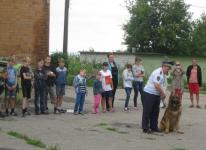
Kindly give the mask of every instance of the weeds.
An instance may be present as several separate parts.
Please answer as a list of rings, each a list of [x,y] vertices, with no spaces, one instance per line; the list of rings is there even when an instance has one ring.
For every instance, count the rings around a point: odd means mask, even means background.
[[[9,135],[15,137],[19,139],[20,139],[24,140],[27,144],[37,147],[42,148],[48,150],[60,150],[59,145],[57,144],[54,146],[49,146],[49,147],[39,139],[37,139],[31,138],[24,134],[19,133],[14,131],[10,131],[6,133]]]

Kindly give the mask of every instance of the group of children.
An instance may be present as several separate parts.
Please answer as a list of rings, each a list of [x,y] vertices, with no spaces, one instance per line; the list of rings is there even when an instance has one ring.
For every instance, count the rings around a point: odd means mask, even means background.
[[[49,113],[48,106],[48,95],[51,100],[51,102],[54,106],[54,113],[64,113],[67,111],[62,108],[63,97],[65,94],[65,87],[67,83],[67,76],[68,72],[63,58],[58,60],[58,66],[54,67],[51,63],[51,58],[49,55],[45,60],[41,59],[37,61],[37,65],[33,71],[31,68],[31,60],[28,56],[23,60],[23,64],[19,70],[15,66],[16,62],[14,57],[11,57],[8,61],[8,63],[2,76],[4,80],[5,86],[5,99],[4,104],[6,117],[7,115],[17,116],[15,109],[16,103],[17,91],[19,91],[18,77],[22,78],[21,79],[21,85],[23,98],[22,101],[22,116],[30,115],[28,108],[28,102],[31,97],[32,85],[34,89],[34,99],[35,113],[36,115]],[[113,98],[113,89],[114,89],[112,80],[113,76],[109,68],[108,69],[109,64],[107,62],[103,62],[101,71],[96,71],[95,78],[93,82],[93,102],[92,113],[96,114],[100,112],[99,108],[101,103],[103,113],[107,111],[114,112],[114,109],[112,104]],[[134,90],[134,108],[137,108],[137,97],[139,92],[141,96],[141,102],[143,98],[143,84],[144,79],[145,71],[140,58],[136,57],[134,65],[128,64],[124,70],[122,75],[123,83],[126,95],[124,107],[125,112],[129,110],[129,100],[133,88]],[[73,86],[75,90],[76,96],[74,108],[74,115],[83,114],[85,98],[87,94],[87,90],[86,69],[80,69],[79,74],[75,76],[73,82]],[[182,96],[183,90],[183,77],[184,71],[183,71],[179,62],[176,62],[176,66],[171,74],[173,78],[172,83],[172,88],[173,92],[178,93]],[[2,116],[1,109],[0,110],[0,116]]]
[[[109,108],[108,110],[111,112],[114,112],[114,110],[112,106],[112,104],[113,92],[112,94],[113,89],[112,76],[111,72],[108,68],[108,63],[106,62],[105,61],[102,65],[102,70],[96,72],[96,77],[93,83],[93,96],[94,94],[93,103],[93,108],[92,113],[97,114],[95,113],[99,113],[99,106],[101,101],[102,107],[102,112],[106,112],[106,102],[108,102]],[[86,71],[83,69],[81,69],[79,75],[78,75],[74,78],[73,85],[75,89],[76,95],[76,100],[74,109],[74,113],[75,115],[79,114],[83,114],[83,107],[85,99],[85,96],[87,93],[85,73]]]
[[[15,109],[16,104],[17,92],[19,88],[18,77],[20,77],[21,81],[21,86],[23,98],[22,101],[22,118],[30,114],[28,110],[28,102],[31,97],[32,84],[34,88],[34,99],[35,113],[36,115],[43,114],[48,114],[48,108],[47,104],[48,104],[47,100],[49,95],[51,100],[54,105],[54,113],[63,113],[66,111],[61,108],[63,97],[65,93],[66,80],[67,76],[67,70],[64,64],[64,59],[59,59],[59,66],[55,68],[55,67],[51,65],[51,57],[48,56],[45,60],[41,59],[37,61],[37,65],[33,71],[31,68],[31,60],[28,56],[23,60],[23,64],[19,70],[19,71],[14,67],[16,62],[14,57],[9,58],[8,63],[6,67],[2,76],[4,80],[5,86],[5,101],[4,99],[5,115],[7,116],[11,115],[13,116],[17,116]],[[1,116],[4,116],[1,112]]]
[[[23,98],[22,101],[22,118],[30,114],[28,110],[28,102],[31,98],[32,86],[34,89],[34,109],[36,115],[45,114],[49,114],[48,105],[48,98],[50,96],[51,102],[54,106],[54,113],[64,113],[67,111],[62,108],[63,97],[65,94],[65,87],[67,83],[67,74],[68,72],[65,66],[64,59],[59,59],[59,63],[58,67],[54,67],[51,63],[51,57],[48,56],[45,60],[42,59],[38,60],[35,69],[31,70],[31,60],[28,56],[23,60],[23,64],[19,70],[19,71],[14,67],[15,63],[15,58],[11,57],[8,61],[3,77],[5,84],[5,100],[4,104],[6,116],[12,115],[13,116],[17,116],[17,112],[15,111],[17,94],[17,90],[19,87],[18,79],[20,76],[21,82],[21,86]],[[113,112],[112,102],[113,94],[112,74],[108,67],[108,63],[104,62],[102,65],[102,70],[96,72],[96,77],[93,83],[93,92],[94,96],[93,113],[95,114],[99,112],[99,106],[101,101],[102,107],[102,112],[106,112],[106,103],[108,103],[108,111]],[[87,94],[87,88],[86,71],[85,69],[81,69],[78,75],[76,75],[73,81],[73,86],[76,93],[76,97],[74,109],[74,115],[83,114],[83,110],[85,98]]]

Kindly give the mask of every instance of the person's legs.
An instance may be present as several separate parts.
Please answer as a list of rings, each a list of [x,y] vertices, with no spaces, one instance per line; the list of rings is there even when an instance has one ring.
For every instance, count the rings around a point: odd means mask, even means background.
[[[60,107],[62,111],[63,96],[65,95],[65,86],[63,85],[62,84],[60,93],[59,98],[59,105],[58,103],[59,106],[57,107]]]
[[[111,112],[115,111],[114,110],[112,106],[113,100],[113,91],[107,91],[106,93],[106,97],[108,97],[109,102],[108,100],[109,106],[109,111]]]
[[[196,94],[197,107],[198,108],[200,108],[199,101],[199,93]]]
[[[49,90],[49,86],[45,86],[45,93],[44,97],[45,95],[44,102],[44,108],[45,106],[44,110],[47,110],[48,108],[48,100]]]
[[[80,103],[79,110],[79,114],[83,114],[83,110],[85,98],[85,93],[81,93]]]
[[[137,102],[138,92],[137,85],[137,81],[135,81],[133,82],[134,96],[133,100],[134,102],[134,107],[137,107]]]
[[[50,96],[51,102],[53,105],[54,103],[54,110],[58,107],[57,104],[57,100],[56,91],[56,87],[54,86],[50,86],[48,91]],[[48,111],[48,106],[47,109]]]
[[[40,110],[41,112],[45,112],[45,92],[43,86],[42,89],[40,92],[40,97],[39,95],[40,99]]]
[[[97,95],[94,95],[93,98],[93,105],[92,112],[95,113],[96,113],[96,99]]]
[[[12,95],[10,98],[10,104],[11,110],[10,114],[14,116],[18,116],[17,115],[15,111],[16,102],[16,98],[17,97],[13,96],[15,94],[10,94]],[[13,91],[11,92],[13,93]]]
[[[37,87],[35,87],[35,96],[34,100],[35,110],[35,114],[39,114],[40,111],[39,104],[41,107],[40,102],[40,90],[39,92]]]
[[[113,109],[114,105],[115,96],[118,84],[118,79],[114,78],[113,79],[113,85],[112,98],[112,107]]]
[[[190,92],[190,97],[191,103],[190,107],[194,107],[194,99],[193,94],[194,93]]]
[[[149,129],[149,123],[151,118],[151,114],[153,110],[153,106],[155,101],[154,98],[154,96],[148,93],[144,92],[144,96],[143,107],[142,122],[142,130],[143,128],[144,132],[147,132]]]
[[[106,107],[105,109],[106,102],[106,98],[105,93],[106,92],[102,93],[101,106],[102,104],[102,112],[106,112]]]
[[[8,93],[9,95],[8,90],[9,89],[5,88],[5,96],[4,100],[5,110],[6,115],[9,115],[9,111],[10,105],[9,101],[9,97]]]
[[[160,108],[159,106],[160,104],[160,96],[153,96],[154,101],[154,105],[153,105],[151,114],[150,119],[151,117],[150,122],[150,126],[151,130],[157,131],[158,129],[158,120]]]
[[[101,94],[97,94],[96,96],[96,100],[95,98],[96,105],[95,110],[97,114],[99,111],[99,105],[101,97]]]
[[[131,92],[131,88],[127,87],[125,89],[126,95],[125,104],[124,108],[127,109],[128,107],[128,105],[130,97]]]
[[[141,102],[143,105],[143,91],[144,83],[143,82],[139,82],[139,86],[138,86],[141,97]]]
[[[74,109],[74,113],[77,113],[80,103],[81,93],[76,93],[76,99]]]
[[[194,99],[193,95],[194,91],[194,84],[193,83],[190,83],[189,82],[188,87],[190,94],[191,105],[190,106],[191,108],[194,107]]]

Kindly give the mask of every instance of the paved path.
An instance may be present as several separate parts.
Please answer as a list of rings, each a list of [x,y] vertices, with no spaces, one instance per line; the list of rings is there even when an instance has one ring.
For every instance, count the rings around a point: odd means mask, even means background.
[[[185,133],[183,135],[175,133],[172,133],[168,135],[163,134],[153,135],[143,134],[141,128],[141,122],[142,108],[140,104],[139,105],[138,110],[131,109],[128,113],[123,111],[124,98],[125,96],[124,90],[118,90],[115,104],[116,108],[116,112],[114,113],[96,114],[98,115],[91,114],[92,98],[92,92],[89,88],[89,94],[86,98],[86,103],[85,107],[86,113],[85,115],[79,115],[75,116],[69,113],[58,115],[49,114],[51,115],[43,115],[37,116],[33,115],[25,118],[17,117],[11,117],[1,120],[0,121],[0,150],[41,150],[41,149],[27,144],[23,141],[10,136],[5,132],[11,131],[15,131],[26,135],[30,137],[40,139],[49,146],[58,144],[61,150],[135,150],[177,150],[182,148],[182,150],[206,150],[206,141],[205,143],[206,135],[206,110],[204,109],[189,108],[189,104],[188,94],[184,94],[183,101],[183,114],[181,120],[181,126]],[[72,88],[69,88],[65,100],[64,107],[72,109],[74,104],[74,92]],[[206,96],[201,95],[201,106],[203,107],[206,102]],[[161,118],[165,109],[161,109],[160,118]],[[132,106],[132,101],[130,101],[130,105]],[[51,104],[49,108],[53,108]]]

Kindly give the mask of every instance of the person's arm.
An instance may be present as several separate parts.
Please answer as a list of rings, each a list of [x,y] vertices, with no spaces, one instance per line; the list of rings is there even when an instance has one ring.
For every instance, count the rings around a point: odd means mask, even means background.
[[[141,74],[140,73],[139,77],[144,77],[145,75],[145,70],[143,66],[142,65]]]
[[[128,81],[129,80],[129,76],[127,76],[127,71],[125,69],[123,72],[123,80]]]
[[[156,89],[160,94],[161,98],[164,99],[166,98],[166,95],[163,90],[160,84],[158,83],[154,83],[154,85]]]
[[[202,73],[200,65],[199,67],[199,71],[200,73],[199,78],[200,78],[199,80],[200,84],[199,82],[201,88],[202,86]]]
[[[154,75],[153,82],[154,86],[158,92],[159,92],[162,99],[165,99],[166,97],[166,95],[163,89],[162,88],[161,84],[160,83],[161,78],[160,75]]]
[[[76,88],[79,86],[78,77],[79,76],[75,76],[74,80],[73,81],[73,87]]]
[[[110,79],[111,77],[111,85],[113,91],[114,87],[112,77],[112,73]]]
[[[11,89],[14,90],[16,89],[18,81],[17,76],[17,71],[15,74],[15,81],[16,81],[14,85],[13,85]]]
[[[26,76],[26,73],[23,73],[23,78],[26,80],[31,80],[32,78],[31,74],[30,76]]]
[[[187,69],[186,74],[187,77],[189,77],[190,73],[190,65]]]

